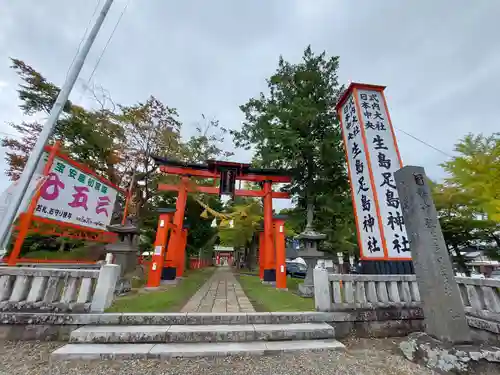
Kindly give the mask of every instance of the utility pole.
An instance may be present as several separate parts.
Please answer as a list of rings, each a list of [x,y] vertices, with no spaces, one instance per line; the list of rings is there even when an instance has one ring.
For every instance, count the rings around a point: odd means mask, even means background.
[[[4,248],[0,250],[6,250],[4,246],[7,242],[10,229],[16,217],[16,214],[21,204],[37,166],[41,158],[46,144],[51,135],[64,106],[65,105],[83,66],[86,58],[99,31],[114,0],[106,0],[97,19],[80,51],[75,59],[74,64],[71,68],[64,84],[53,106],[35,145],[30,155],[19,181],[18,191],[14,192],[13,200],[6,210],[4,219],[0,225],[0,243]]]

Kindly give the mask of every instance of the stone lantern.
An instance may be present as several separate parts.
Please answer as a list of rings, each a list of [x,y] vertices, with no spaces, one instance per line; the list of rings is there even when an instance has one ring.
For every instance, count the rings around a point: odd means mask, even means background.
[[[113,256],[113,263],[119,265],[120,265],[120,276],[115,291],[118,294],[122,294],[131,290],[131,280],[125,276],[135,271],[138,261],[138,256],[139,248],[138,244],[140,232],[137,225],[133,224],[131,220],[128,220],[124,225],[120,224],[108,225],[107,230],[118,235],[118,240],[114,243],[106,245],[105,249],[106,253],[111,253]]]
[[[318,259],[324,256],[324,252],[318,251],[319,243],[326,238],[326,235],[315,231],[312,224],[313,218],[313,207],[309,205],[307,213],[307,222],[305,230],[299,234],[298,238],[300,242],[300,249],[298,252],[298,256],[304,259],[307,265],[307,270],[306,277],[303,283],[299,285],[298,291],[301,296],[306,297],[314,297],[314,286],[313,271],[317,263]]]

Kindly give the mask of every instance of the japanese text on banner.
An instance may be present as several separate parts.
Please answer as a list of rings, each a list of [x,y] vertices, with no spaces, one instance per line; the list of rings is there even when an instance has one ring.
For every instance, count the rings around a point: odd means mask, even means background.
[[[359,90],[357,98],[365,131],[368,150],[372,164],[372,169],[375,187],[375,192],[379,205],[379,210],[382,220],[389,258],[411,258],[411,253],[401,210],[399,198],[394,178],[394,172],[402,167],[398,156],[397,149],[390,125],[382,93],[374,90]]]
[[[117,191],[92,175],[84,172],[62,159],[56,158],[46,181],[40,189],[40,198],[34,213],[37,216],[103,230],[109,225],[117,195]]]
[[[342,126],[347,154],[347,161],[349,165],[351,183],[357,222],[357,226],[361,244],[361,254],[363,258],[380,258],[384,257],[374,198],[370,180],[369,170],[361,133],[360,124],[353,97],[351,94],[342,108],[341,114],[342,118]]]

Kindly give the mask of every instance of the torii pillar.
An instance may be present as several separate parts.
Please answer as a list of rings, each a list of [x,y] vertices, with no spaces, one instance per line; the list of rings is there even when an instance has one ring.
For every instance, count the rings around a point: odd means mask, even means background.
[[[285,237],[285,228],[284,230],[285,221],[287,217],[284,215],[277,215],[273,217],[274,229],[275,249],[275,258],[276,288],[278,289],[287,290],[286,260]]]
[[[189,180],[187,176],[182,176],[178,191],[178,195],[176,203],[176,209],[173,221],[174,227],[168,242],[167,252],[166,277],[167,280],[174,280],[178,277],[182,277],[182,260],[185,249],[183,245],[183,224],[188,191],[188,186]]]
[[[264,234],[263,229],[259,229],[258,235],[259,239],[259,274],[260,280],[264,280],[265,257],[264,236]]]
[[[264,238],[263,240],[264,250],[264,270],[263,281],[271,283],[276,281],[275,258],[274,236],[273,231],[273,223],[272,200],[272,181],[265,180],[263,184],[263,190],[264,196],[263,201],[264,209],[263,207],[264,215],[264,230],[263,234]]]
[[[173,216],[176,211],[174,208],[160,208],[156,211],[160,213],[154,246],[154,250],[150,267],[146,286],[149,288],[157,288],[160,286],[163,267],[164,266],[165,250],[165,246],[167,241],[168,229],[172,227],[171,221]]]

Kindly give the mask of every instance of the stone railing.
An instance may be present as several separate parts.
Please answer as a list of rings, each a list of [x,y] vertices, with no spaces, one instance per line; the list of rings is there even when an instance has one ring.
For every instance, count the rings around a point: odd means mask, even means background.
[[[315,304],[317,311],[327,312],[344,311],[358,309],[373,310],[392,307],[403,308],[418,308],[422,303],[415,275],[368,275],[332,274],[324,269],[314,269],[314,278]],[[456,277],[469,325],[474,328],[500,335],[500,280],[490,279],[478,279],[463,277]]]
[[[415,275],[363,275],[329,274],[326,270],[320,269],[314,269],[314,276],[316,309],[319,311],[334,311],[349,310],[355,308],[363,308],[370,309],[380,307],[389,307],[393,306],[402,307],[414,307],[419,306],[421,301]]]
[[[469,325],[479,329],[484,329],[495,333],[500,334],[500,280],[494,279],[479,279],[463,277],[455,277],[458,284],[464,306],[465,311],[468,317]]]
[[[64,311],[101,312],[111,305],[115,286],[120,273],[120,267],[116,265],[104,265],[99,270],[85,269],[65,269],[18,267],[0,267],[0,311]]]

